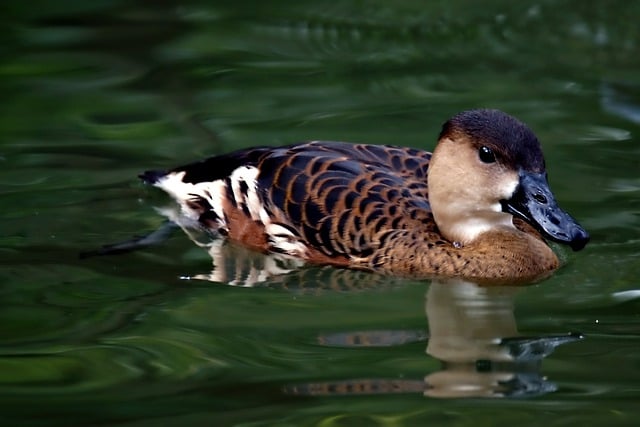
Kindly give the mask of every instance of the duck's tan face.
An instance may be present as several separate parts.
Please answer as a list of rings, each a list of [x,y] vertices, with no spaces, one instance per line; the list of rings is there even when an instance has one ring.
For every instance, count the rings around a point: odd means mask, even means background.
[[[537,138],[526,126],[510,116],[494,110],[475,110],[462,113],[446,123],[430,163],[428,173],[429,197],[432,211],[437,224],[444,236],[454,242],[469,243],[482,233],[503,227],[513,228],[512,215],[518,216],[540,231],[546,238],[569,245],[576,251],[585,246],[590,236],[573,218],[558,206],[548,184],[542,152]]]
[[[502,212],[501,200],[510,199],[518,185],[519,180],[518,171],[498,162],[487,163],[481,159],[480,153],[481,147],[467,138],[455,140],[446,138],[440,141],[434,152],[428,171],[429,197],[434,217],[443,235],[452,241],[467,243],[473,240],[480,234],[496,227],[512,227],[512,216]]]

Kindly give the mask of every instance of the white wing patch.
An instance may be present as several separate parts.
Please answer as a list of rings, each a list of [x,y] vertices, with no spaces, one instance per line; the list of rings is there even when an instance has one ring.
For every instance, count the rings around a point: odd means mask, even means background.
[[[180,205],[184,214],[188,217],[194,219],[198,219],[199,215],[196,211],[189,207],[186,202],[196,197],[200,197],[208,202],[218,219],[219,225],[222,227],[226,226],[223,208],[226,197],[226,183],[222,180],[208,181],[196,183],[185,183],[183,179],[186,172],[182,171],[168,174],[158,180],[154,185],[162,189],[172,196]]]
[[[259,173],[258,168],[251,166],[240,166],[231,173],[228,179],[221,179],[196,183],[187,183],[183,182],[185,171],[170,173],[159,179],[154,185],[162,189],[172,196],[180,204],[183,215],[192,220],[198,220],[200,213],[191,208],[187,202],[196,198],[201,198],[208,202],[216,216],[220,227],[227,228],[223,207],[228,205],[237,206],[253,220],[264,224],[271,251],[303,258],[307,255],[307,246],[300,240],[300,236],[291,229],[278,223],[274,223],[269,211],[260,197],[257,180]],[[231,187],[229,192],[228,185]]]
[[[257,189],[257,179],[259,172],[258,168],[249,166],[242,166],[237,168],[230,174],[230,179],[234,198],[237,204],[246,206],[250,216],[254,220],[262,221],[261,212],[264,208],[263,204],[259,197]]]

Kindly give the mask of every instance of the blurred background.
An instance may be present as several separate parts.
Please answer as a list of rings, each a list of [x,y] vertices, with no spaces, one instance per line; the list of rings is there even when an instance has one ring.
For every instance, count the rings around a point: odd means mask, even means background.
[[[627,1],[371,1],[313,1],[236,2],[111,0],[8,2],[0,4],[0,415],[3,425],[419,425],[492,425],[516,422],[520,425],[636,425],[640,392],[640,144],[640,3]],[[325,139],[433,148],[442,123],[458,111],[479,107],[500,108],[529,124],[542,142],[551,184],[559,203],[591,233],[592,242],[579,254],[559,248],[567,265],[549,280],[526,288],[495,290],[394,279],[331,269],[313,268],[255,276],[271,262],[233,247],[199,247],[180,231],[158,246],[119,255],[79,259],[79,253],[156,230],[164,221],[154,207],[170,204],[165,196],[138,183],[138,172],[169,167],[243,147]],[[436,331],[459,341],[436,340]]]

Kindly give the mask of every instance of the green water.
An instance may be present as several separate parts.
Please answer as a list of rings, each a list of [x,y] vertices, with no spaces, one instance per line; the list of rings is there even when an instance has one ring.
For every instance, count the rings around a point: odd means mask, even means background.
[[[470,2],[466,1],[216,2],[97,1],[5,2],[0,7],[0,308],[0,421],[4,426],[167,425],[386,425],[637,425],[640,389],[640,2],[625,1]],[[80,259],[79,253],[155,230],[164,220],[153,208],[167,204],[165,196],[140,184],[135,176],[145,169],[168,167],[241,147],[319,139],[399,144],[432,149],[441,123],[457,111],[477,107],[501,108],[530,124],[543,143],[551,185],[559,202],[590,231],[593,240],[582,253],[562,252],[567,266],[543,283],[520,289],[482,290],[469,285],[404,281],[333,269],[309,268],[266,277],[253,287],[183,279],[212,273],[212,257],[180,231],[159,245],[124,254]],[[245,285],[269,262],[235,247],[215,248],[216,268],[227,273],[226,283]],[[520,354],[517,362],[502,360]]]

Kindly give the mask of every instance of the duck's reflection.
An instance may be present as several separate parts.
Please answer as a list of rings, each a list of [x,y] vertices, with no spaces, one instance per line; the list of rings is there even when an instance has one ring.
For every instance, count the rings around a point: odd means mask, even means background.
[[[195,222],[184,217],[175,206],[155,208],[166,220],[160,227],[152,232],[119,242],[104,245],[97,249],[84,251],[79,254],[80,258],[126,254],[163,244],[172,236],[174,232],[181,229],[194,244],[207,252],[212,261],[212,266],[209,270],[181,276],[184,280],[201,280],[242,287],[267,286],[278,286],[306,291],[333,290],[346,290],[369,289],[379,286],[387,287],[401,280],[361,271],[347,270],[327,266],[303,268],[304,262],[299,259],[282,254],[264,254],[250,250],[204,230]]]
[[[425,306],[429,332],[426,353],[441,361],[441,369],[427,374],[423,380],[395,380],[369,379],[296,385],[287,389],[291,394],[306,395],[405,393],[422,392],[425,396],[441,398],[486,397],[528,397],[543,394],[556,390],[556,385],[544,377],[541,371],[541,362],[559,345],[580,339],[581,335],[577,333],[556,336],[536,337],[519,336],[514,315],[514,297],[520,288],[512,287],[481,287],[475,284],[458,280],[434,280],[427,291]],[[354,347],[371,343],[375,346],[394,345],[420,340],[425,336],[415,332],[399,331],[375,331],[321,336],[320,342],[328,345]]]
[[[286,392],[297,395],[332,395],[414,393],[420,392],[429,397],[446,398],[479,397],[525,397],[539,395],[556,390],[556,385],[541,374],[541,363],[558,345],[582,339],[579,333],[539,337],[525,337],[518,333],[514,311],[514,296],[524,288],[503,286],[487,287],[461,280],[432,280],[425,295],[425,311],[429,331],[384,330],[357,332],[352,331],[318,336],[320,345],[339,347],[376,347],[401,345],[412,342],[428,341],[426,353],[441,362],[441,369],[426,374],[425,379],[405,380],[391,380],[372,378],[298,384],[287,387]],[[213,239],[179,223],[169,222],[166,227],[183,228],[192,241],[209,252],[214,265],[210,272],[197,274],[187,278],[219,282],[235,286],[257,286],[265,284],[305,290],[334,289],[342,290],[367,289],[378,286],[387,286],[400,280],[368,273],[330,267],[318,268],[302,268],[299,260],[283,256],[263,255],[246,249],[220,239]],[[89,255],[99,255],[132,251],[165,240],[171,230],[160,229],[152,234],[126,242],[107,246]]]
[[[580,334],[542,337],[524,337],[519,335],[514,314],[514,296],[521,289],[516,287],[480,287],[472,283],[461,281],[434,281],[427,292],[425,308],[429,326],[428,354],[442,361],[442,369],[425,376],[425,395],[436,397],[509,397],[530,396],[554,391],[557,387],[541,374],[541,362],[558,346],[581,338]]]

